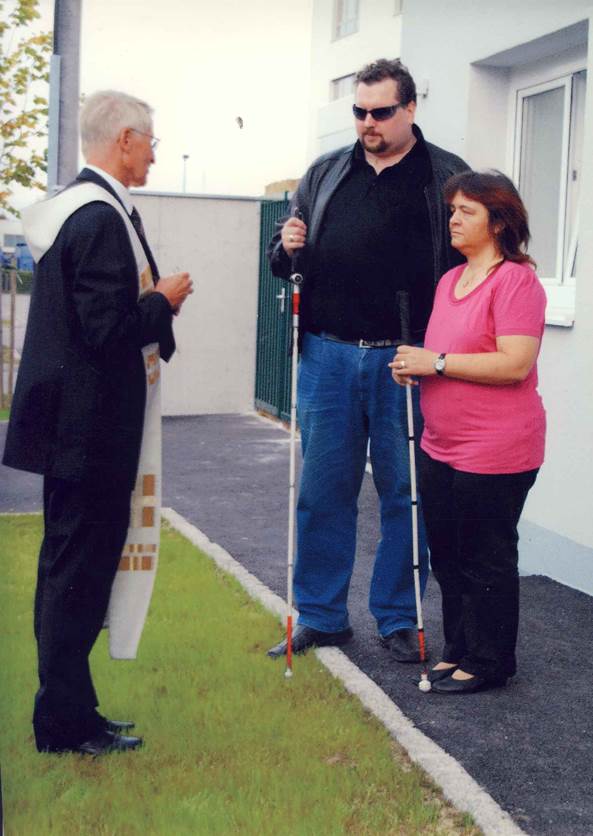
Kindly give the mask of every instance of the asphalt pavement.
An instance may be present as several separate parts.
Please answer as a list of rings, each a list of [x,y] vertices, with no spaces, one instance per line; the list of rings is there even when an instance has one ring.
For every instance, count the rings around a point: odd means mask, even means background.
[[[473,695],[449,697],[420,693],[412,681],[418,667],[394,663],[377,641],[375,625],[368,611],[368,588],[375,548],[379,538],[378,502],[371,476],[366,474],[360,498],[357,559],[348,601],[355,640],[343,649],[347,656],[385,691],[418,728],[460,762],[467,771],[527,833],[550,836],[591,836],[593,832],[593,708],[588,660],[593,657],[593,598],[539,575],[521,578],[521,622],[518,649],[519,673],[506,688]],[[253,415],[212,415],[164,419],[164,505],[174,508],[279,595],[285,595],[289,435],[280,426]],[[41,506],[41,478],[0,467],[0,512],[38,510]],[[426,633],[436,659],[442,640],[439,591],[431,577],[425,598]],[[0,425],[0,449],[4,440],[5,426]]]

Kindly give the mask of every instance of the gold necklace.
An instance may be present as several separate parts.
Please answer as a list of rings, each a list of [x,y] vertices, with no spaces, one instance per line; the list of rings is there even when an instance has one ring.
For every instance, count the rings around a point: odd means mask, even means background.
[[[470,277],[462,279],[461,284],[461,288],[464,290],[468,288],[474,281],[478,277],[483,281],[493,271],[495,267],[502,263],[503,259],[500,259],[488,267],[483,276],[480,277],[480,275],[482,271],[478,271]]]

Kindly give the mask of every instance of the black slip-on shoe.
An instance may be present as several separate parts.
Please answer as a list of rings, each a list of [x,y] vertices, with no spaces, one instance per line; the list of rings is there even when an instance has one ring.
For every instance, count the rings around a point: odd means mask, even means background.
[[[87,741],[72,745],[55,745],[49,744],[38,748],[41,752],[52,753],[64,753],[69,752],[89,755],[95,757],[115,752],[121,752],[135,749],[143,745],[143,739],[139,737],[126,736],[108,731],[103,731]]]
[[[292,652],[296,654],[303,653],[312,647],[333,646],[342,646],[349,642],[353,636],[353,631],[349,626],[346,630],[335,632],[327,632],[319,631],[303,625],[298,625],[294,631],[292,638]],[[285,639],[267,651],[267,655],[273,658],[277,658],[286,654],[287,646],[287,640]]]
[[[507,683],[508,677],[501,677],[490,679],[476,675],[469,679],[455,679],[451,676],[440,680],[432,684],[432,691],[441,694],[466,694],[489,690],[495,688],[504,687]]]
[[[416,629],[412,628],[406,628],[397,630],[385,637],[381,636],[379,638],[381,645],[389,650],[395,661],[402,663],[416,663],[421,662],[420,653],[418,643],[418,634]],[[429,651],[426,647],[424,662],[429,659]]]
[[[433,684],[447,678],[447,677],[451,676],[458,667],[458,665],[454,665],[454,666],[447,668],[435,670],[433,667],[428,673],[428,681]]]

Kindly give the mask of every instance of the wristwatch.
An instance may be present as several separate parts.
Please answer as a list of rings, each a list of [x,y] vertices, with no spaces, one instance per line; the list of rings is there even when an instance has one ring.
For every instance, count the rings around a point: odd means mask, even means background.
[[[434,367],[437,375],[443,376],[446,366],[446,354],[442,352],[434,362]]]

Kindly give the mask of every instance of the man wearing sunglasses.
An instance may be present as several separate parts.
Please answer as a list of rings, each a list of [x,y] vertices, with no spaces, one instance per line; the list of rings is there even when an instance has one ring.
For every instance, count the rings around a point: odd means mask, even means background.
[[[409,292],[412,340],[422,342],[437,280],[460,259],[449,243],[447,211],[441,188],[450,175],[468,168],[463,160],[425,141],[415,123],[416,93],[413,78],[398,60],[379,59],[357,73],[353,111],[358,141],[352,146],[325,154],[308,169],[293,198],[290,218],[282,220],[268,250],[273,273],[287,279],[295,264],[306,277],[302,292],[298,408],[304,462],[297,510],[298,546],[293,585],[300,618],[292,640],[295,653],[315,646],[346,644],[352,636],[346,603],[356,549],[357,504],[369,446],[374,482],[380,498],[381,538],[377,550],[369,597],[370,610],[376,620],[381,643],[397,662],[418,662],[413,578],[405,389],[391,386],[388,364],[402,335],[397,300],[399,291]],[[426,582],[428,563],[424,532],[420,532],[422,588]],[[285,640],[268,652],[273,658],[287,653]],[[416,421],[421,422],[415,389]]]

